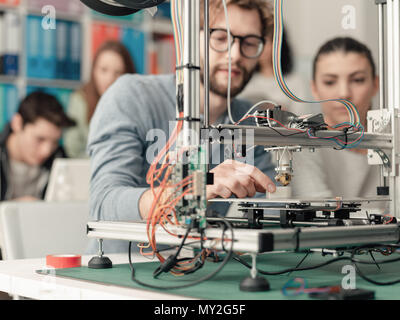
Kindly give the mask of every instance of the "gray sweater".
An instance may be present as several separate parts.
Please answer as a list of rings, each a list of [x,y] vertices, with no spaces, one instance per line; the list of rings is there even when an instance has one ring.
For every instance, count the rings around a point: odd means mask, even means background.
[[[371,197],[377,197],[377,192],[376,188],[380,183],[380,170],[379,166],[369,165],[367,155],[354,152],[350,150],[336,150],[328,148],[320,148],[311,153],[306,149],[299,153],[294,153],[293,158],[293,164],[294,174],[292,184],[292,190],[294,198],[330,198],[341,197],[349,199]],[[385,208],[385,202],[372,202],[368,208]]]
[[[121,221],[137,221],[141,220],[138,207],[138,203],[141,196],[149,187],[146,181],[146,174],[151,164],[145,156],[154,143],[149,132],[162,132],[170,134],[175,125],[176,112],[175,107],[175,79],[173,75],[148,76],[128,74],[121,77],[111,86],[101,98],[91,122],[88,143],[88,151],[91,158],[91,181],[90,220]],[[270,160],[270,155],[257,146],[254,150],[254,165],[273,178],[273,167]],[[239,120],[251,106],[250,103],[234,99],[232,103],[232,116],[235,121]],[[103,244],[104,252],[126,252],[128,243],[123,241],[105,240]],[[220,213],[225,213],[229,207],[227,204],[212,204],[211,208]],[[221,145],[212,144],[213,159],[218,158],[213,154],[223,152]],[[90,242],[89,253],[97,252],[96,243]],[[228,123],[227,112],[219,119],[219,123]]]

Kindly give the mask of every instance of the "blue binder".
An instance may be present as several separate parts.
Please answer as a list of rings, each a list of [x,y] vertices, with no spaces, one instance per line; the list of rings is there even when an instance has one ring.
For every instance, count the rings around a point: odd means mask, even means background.
[[[8,84],[4,84],[4,94],[3,96],[4,100],[4,105],[6,108],[6,118],[7,122],[11,120],[13,116],[17,111],[18,107],[18,91],[15,85]]]
[[[68,22],[61,20],[57,20],[56,37],[56,78],[61,79],[68,79],[68,34],[69,30],[68,26]]]
[[[39,77],[44,78],[50,79],[56,78],[56,30],[52,29],[45,29],[41,28],[40,35],[42,39],[43,45],[41,48],[41,57],[39,60],[41,65]]]
[[[63,107],[63,108],[66,113],[68,106],[71,93],[72,95],[73,90],[69,89],[65,89],[59,88],[60,89],[56,89],[55,95],[56,97]]]
[[[33,78],[39,78],[41,73],[40,68],[40,49],[42,46],[41,39],[40,35],[41,21],[40,17],[34,16],[27,16],[26,25],[26,39],[27,61],[27,76]]]
[[[18,56],[20,51],[19,38],[19,34],[21,25],[20,20],[21,19],[16,13],[10,12],[6,12],[4,15],[2,20],[5,33],[3,34],[4,38],[3,41],[5,40],[4,46],[3,67],[3,73],[7,75],[16,76],[18,73]]]
[[[134,63],[135,67],[137,73],[144,74],[147,72],[147,63],[146,48],[146,44],[145,33],[141,31],[130,28],[124,27],[121,34],[122,40],[121,38],[122,43],[126,46],[130,53]]]
[[[69,58],[68,60],[71,68],[67,69],[70,71],[68,78],[74,80],[80,80],[81,68],[82,46],[82,34],[81,25],[76,22],[70,22],[69,27],[69,37],[70,35],[69,44]]]
[[[7,122],[6,107],[5,107],[6,105],[4,101],[4,85],[0,84],[0,132],[2,131],[4,127]]]

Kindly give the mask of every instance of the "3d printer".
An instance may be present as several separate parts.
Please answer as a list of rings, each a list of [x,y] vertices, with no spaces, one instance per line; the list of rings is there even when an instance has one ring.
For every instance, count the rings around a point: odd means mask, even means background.
[[[400,218],[399,203],[399,149],[400,63],[400,0],[376,1],[379,12],[379,60],[381,80],[380,91],[380,109],[369,112],[367,133],[358,121],[356,108],[348,101],[341,101],[349,111],[351,125],[342,130],[326,130],[322,115],[297,116],[267,102],[257,104],[243,118],[251,116],[255,119],[255,126],[243,125],[238,122],[213,128],[209,125],[208,114],[209,107],[208,58],[209,38],[205,37],[205,61],[204,80],[205,92],[204,121],[200,124],[199,53],[199,2],[191,0],[171,0],[172,18],[176,30],[177,62],[177,126],[167,145],[177,144],[174,151],[166,149],[158,156],[148,174],[149,185],[156,183],[164,187],[156,194],[148,222],[120,222],[94,221],[88,223],[88,236],[99,239],[100,247],[98,260],[104,256],[101,247],[102,239],[118,239],[143,243],[154,250],[161,263],[156,273],[180,270],[183,274],[193,272],[202,266],[210,249],[228,252],[224,261],[229,259],[233,252],[250,253],[253,258],[252,274],[242,286],[243,290],[262,290],[268,287],[256,274],[256,256],[261,253],[285,250],[292,251],[314,248],[351,248],[362,245],[375,244],[398,244],[400,237],[400,231],[396,218]],[[370,165],[381,165],[384,184],[378,188],[377,196],[373,198],[346,199],[342,198],[322,199],[292,199],[287,191],[293,172],[291,164],[292,154],[306,148],[333,148],[339,140],[332,142],[332,137],[340,138],[341,146],[368,149]],[[209,145],[212,141],[228,144],[238,144],[246,146],[249,134],[254,141],[254,145],[263,146],[267,152],[273,152],[276,156],[276,180],[279,185],[280,196],[248,199],[215,199],[210,201],[235,202],[245,215],[241,218],[207,217],[206,185],[213,182],[208,168]],[[105,0],[97,1],[82,0],[87,6],[107,14],[116,15],[129,14],[141,9],[157,5],[164,1]],[[353,214],[361,210],[364,204],[377,201],[387,201],[393,219],[387,224],[381,214],[373,214],[364,219],[353,218]],[[190,268],[176,268],[182,260],[177,257],[187,239],[192,239],[190,246],[198,252]],[[274,48],[279,51],[279,38],[282,33],[282,0],[275,0],[275,27]],[[199,134],[210,129],[231,132],[232,138],[236,130],[241,130],[240,140],[228,139],[215,139]],[[172,245],[178,248],[176,254],[166,258],[156,251],[156,244]],[[208,1],[204,2],[204,34],[208,34]],[[384,12],[386,6],[387,51],[384,45]],[[286,85],[278,75],[277,80],[284,91]],[[387,101],[385,101],[385,87],[387,87]],[[383,78],[386,70],[386,84]]]

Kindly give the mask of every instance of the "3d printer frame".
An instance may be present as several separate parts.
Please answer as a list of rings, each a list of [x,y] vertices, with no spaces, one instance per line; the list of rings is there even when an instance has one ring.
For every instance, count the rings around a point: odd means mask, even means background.
[[[192,230],[191,235],[205,238],[202,244],[202,248],[215,248],[221,250],[231,245],[232,250],[255,254],[282,250],[295,251],[308,248],[324,248],[351,247],[374,243],[388,244],[400,242],[400,229],[395,218],[394,223],[382,224],[377,217],[367,220],[349,222],[350,216],[334,217],[343,222],[337,224],[328,220],[324,220],[312,215],[301,220],[288,217],[284,212],[291,211],[291,217],[296,216],[296,210],[304,217],[306,212],[313,206],[312,202],[324,202],[329,205],[333,200],[315,199],[298,203],[296,199],[283,201],[282,213],[278,219],[264,215],[262,205],[270,203],[264,199],[237,199],[243,210],[248,209],[250,213],[246,220],[241,219],[230,222],[243,224],[240,228],[235,228],[232,235],[213,223],[224,218],[207,218],[207,227],[203,230]],[[399,197],[399,182],[400,134],[399,130],[400,84],[400,0],[376,0],[379,13],[379,60],[381,84],[380,89],[380,110],[368,114],[378,125],[373,126],[364,136],[357,148],[368,149],[370,154],[377,155],[369,157],[371,165],[381,165],[383,174],[389,186],[389,194],[377,200],[390,202],[390,214],[396,218],[400,218]],[[198,119],[200,115],[200,82],[199,69],[192,66],[199,66],[199,14],[200,10],[198,1],[183,0],[185,9],[184,40],[184,132],[181,146],[187,147],[200,145],[200,123],[190,119]],[[322,139],[311,139],[305,134],[281,138],[287,131],[283,128],[270,129],[262,127],[235,125],[219,125],[217,129],[235,130],[242,129],[243,144],[246,140],[246,133],[250,129],[254,138],[254,144],[266,147],[285,146],[293,146],[318,148],[333,147],[329,141]],[[87,224],[88,237],[99,239],[115,239],[139,242],[147,242],[146,222],[127,222],[93,221]],[[160,228],[157,232],[157,243],[178,246],[181,242],[186,229],[182,227],[172,227],[176,236],[172,236]],[[209,123],[208,37],[205,36],[205,100],[203,129],[211,129]],[[357,209],[360,204],[370,199],[353,199],[345,203]],[[205,23],[204,27],[206,36],[208,33],[208,1],[206,0],[204,11]],[[384,25],[385,5],[386,9],[387,50],[384,49]],[[282,228],[263,229],[263,225],[269,222],[271,224],[279,224]],[[318,131],[321,136],[334,134],[335,132]],[[210,141],[206,141],[207,156],[209,155]],[[353,133],[351,139],[359,139],[359,133]],[[385,60],[387,65],[387,73],[384,82]],[[387,99],[385,99],[385,86],[387,90]],[[202,196],[205,197],[205,184]],[[193,248],[200,245],[193,243]],[[205,211],[200,213],[205,217]]]

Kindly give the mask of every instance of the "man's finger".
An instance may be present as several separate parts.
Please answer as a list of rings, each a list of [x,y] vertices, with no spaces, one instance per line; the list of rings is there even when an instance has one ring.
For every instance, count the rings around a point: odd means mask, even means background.
[[[260,170],[256,167],[238,162],[236,163],[235,164],[235,170],[239,171],[240,173],[244,173],[250,176],[254,181],[255,186],[257,191],[260,192],[274,192],[276,191],[276,187],[272,180]]]

